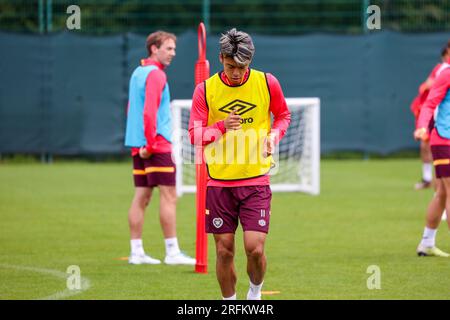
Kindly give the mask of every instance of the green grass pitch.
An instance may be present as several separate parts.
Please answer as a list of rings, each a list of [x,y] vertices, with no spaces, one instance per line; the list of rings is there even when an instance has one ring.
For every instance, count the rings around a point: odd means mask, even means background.
[[[321,163],[321,195],[317,196],[291,193],[275,193],[273,197],[270,233],[267,239],[266,250],[268,265],[263,290],[277,292],[271,295],[263,295],[263,299],[448,299],[450,283],[450,259],[416,257],[415,250],[423,231],[425,211],[433,191],[413,191],[413,185],[420,175],[420,160],[388,160],[348,161],[326,160]],[[131,176],[131,164],[56,163],[52,165],[4,163],[0,165],[0,299],[28,299],[51,298],[74,299],[220,299],[221,295],[215,275],[215,255],[213,241],[209,238],[209,274],[196,274],[190,266],[146,265],[132,266],[120,258],[129,255],[129,241],[127,213],[133,191]],[[185,195],[178,202],[178,237],[183,251],[195,256],[195,212],[193,195]],[[147,252],[160,259],[164,258],[164,245],[158,217],[159,195],[156,191],[147,212],[144,230],[144,245]],[[248,286],[241,231],[236,234],[236,264],[238,276],[237,297],[244,300]],[[71,265],[79,266],[85,290],[75,292],[66,290],[66,270]],[[371,274],[366,272],[370,265],[379,266],[381,273],[381,288],[368,290],[367,281]],[[443,222],[437,236],[437,244],[445,251],[450,251],[450,241],[447,225]]]

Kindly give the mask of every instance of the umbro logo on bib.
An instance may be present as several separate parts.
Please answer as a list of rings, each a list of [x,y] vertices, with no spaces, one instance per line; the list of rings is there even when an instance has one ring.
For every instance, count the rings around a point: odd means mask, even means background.
[[[242,115],[255,108],[256,108],[256,105],[237,99],[220,108],[219,110],[225,113],[230,113],[234,110],[236,110],[236,114],[238,115]]]

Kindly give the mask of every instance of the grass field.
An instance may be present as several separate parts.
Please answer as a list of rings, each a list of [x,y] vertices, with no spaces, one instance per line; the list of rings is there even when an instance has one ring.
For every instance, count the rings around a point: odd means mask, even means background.
[[[321,166],[321,196],[312,196],[297,194],[273,194],[271,225],[266,248],[268,267],[263,290],[280,292],[272,295],[263,295],[264,299],[450,299],[450,260],[439,258],[419,258],[414,254],[423,229],[425,209],[432,194],[431,190],[417,192],[412,189],[420,174],[419,160],[383,160],[353,161],[325,160]],[[0,299],[25,299],[48,298],[79,299],[220,299],[220,293],[214,271],[215,259],[213,240],[209,238],[209,274],[195,274],[190,266],[131,266],[119,258],[129,255],[129,239],[127,221],[127,212],[133,191],[129,164],[57,163],[52,165],[30,164],[0,164]],[[195,224],[194,195],[186,195],[179,200],[178,213],[178,236],[182,249],[190,255],[195,255]],[[144,244],[146,251],[159,258],[164,257],[164,246],[158,218],[158,196],[156,192],[147,213],[144,231]],[[245,299],[248,283],[245,266],[245,256],[242,246],[242,233],[238,231],[236,264],[238,275],[237,298]],[[66,290],[66,271],[69,265],[79,265],[85,290],[75,292]],[[381,271],[381,289],[369,290],[367,286],[367,267],[377,265]],[[450,240],[446,225],[442,224],[437,236],[437,243],[443,250],[450,251]]]

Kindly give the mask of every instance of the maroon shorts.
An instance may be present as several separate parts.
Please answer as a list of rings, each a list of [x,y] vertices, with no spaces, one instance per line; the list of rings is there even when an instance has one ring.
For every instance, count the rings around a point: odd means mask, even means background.
[[[256,231],[268,233],[270,216],[270,207],[272,195],[270,186],[265,186],[222,187],[208,187],[206,199],[206,219],[205,224],[206,232],[218,234],[225,233],[235,233],[240,220],[240,222],[244,231]]]
[[[434,145],[436,146],[431,146],[431,150],[433,158],[433,164],[435,168],[436,178],[439,178],[450,177],[450,146],[440,145]]]
[[[176,168],[172,158],[171,153],[153,153],[149,159],[143,159],[138,155],[133,156],[133,171],[134,183],[136,187],[154,187],[159,185],[174,186],[176,185]]]

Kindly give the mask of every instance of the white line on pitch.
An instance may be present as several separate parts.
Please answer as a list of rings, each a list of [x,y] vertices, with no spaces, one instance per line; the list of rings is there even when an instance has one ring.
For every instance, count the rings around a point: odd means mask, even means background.
[[[67,289],[60,291],[48,296],[37,298],[37,300],[56,300],[65,298],[79,294],[89,289],[91,285],[89,279],[85,277],[81,277],[81,290],[71,290]],[[24,271],[30,271],[52,276],[58,278],[66,280],[68,277],[67,273],[52,269],[39,268],[23,266],[15,265],[4,264],[0,264],[0,268],[6,268]]]

